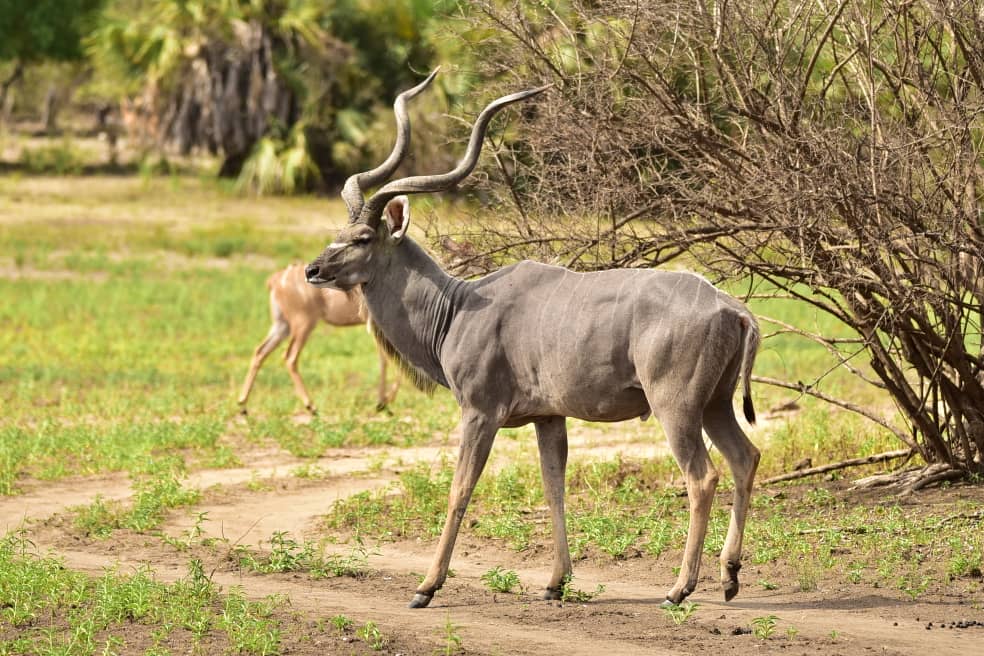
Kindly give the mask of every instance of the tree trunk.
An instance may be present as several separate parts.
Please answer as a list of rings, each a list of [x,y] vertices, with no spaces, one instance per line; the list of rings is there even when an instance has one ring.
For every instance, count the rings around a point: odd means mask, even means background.
[[[52,84],[46,93],[42,108],[42,121],[44,134],[54,134],[57,130],[57,114],[59,107],[57,88]]]
[[[23,65],[19,60],[15,65],[14,69],[10,76],[0,84],[0,122],[6,123],[9,112],[7,105],[8,93],[11,86],[23,77]]]
[[[219,177],[228,178],[237,178],[249,155],[249,151],[234,153],[227,153],[221,165],[218,173]]]

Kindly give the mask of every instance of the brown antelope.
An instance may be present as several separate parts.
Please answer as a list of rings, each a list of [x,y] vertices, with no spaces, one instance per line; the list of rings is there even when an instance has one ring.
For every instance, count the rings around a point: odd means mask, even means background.
[[[502,97],[486,107],[474,125],[465,155],[455,169],[445,174],[411,177],[389,182],[366,199],[363,191],[386,181],[406,154],[410,135],[406,103],[428,85],[436,71],[422,83],[397,97],[394,107],[398,126],[396,146],[384,165],[349,178],[342,192],[351,221],[306,270],[307,280],[317,286],[348,290],[361,286],[377,337],[412,371],[418,387],[448,386],[461,406],[460,447],[444,526],[433,562],[409,606],[425,608],[446,579],[453,546],[473,490],[487,460],[498,428],[535,424],[545,496],[550,508],[554,540],[554,567],[544,598],[559,599],[572,570],[565,525],[564,492],[568,450],[566,416],[593,421],[619,421],[656,415],[664,427],[672,453],[685,476],[690,506],[688,535],[679,575],[664,603],[678,604],[693,591],[718,474],[709,457],[701,429],[721,452],[734,476],[733,510],[720,561],[725,600],[738,593],[742,536],[759,453],[739,426],[731,400],[741,376],[743,380],[744,414],[754,422],[749,378],[761,336],[755,318],[743,304],[694,274],[637,269],[576,273],[560,267],[524,261],[469,282],[450,276],[407,235],[410,211],[406,194],[445,191],[465,178],[475,166],[489,121],[502,107],[542,92],[546,87]]]
[[[306,283],[304,269],[301,264],[294,264],[271,275],[267,280],[272,324],[266,338],[256,347],[238,402],[244,410],[255,378],[266,357],[287,337],[291,337],[285,356],[285,363],[297,394],[310,412],[316,411],[298,370],[297,363],[304,345],[320,320],[332,326],[353,326],[367,324],[367,315],[360,290],[317,289]],[[387,363],[385,353],[377,346],[380,370],[377,397],[377,409],[382,409],[395,398],[399,380],[387,392],[386,379]]]

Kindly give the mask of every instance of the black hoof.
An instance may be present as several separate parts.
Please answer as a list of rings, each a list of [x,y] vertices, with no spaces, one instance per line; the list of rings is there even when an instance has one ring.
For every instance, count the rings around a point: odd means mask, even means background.
[[[741,564],[736,562],[727,562],[725,568],[728,577],[722,580],[722,584],[725,601],[729,601],[735,597],[739,590],[740,586],[738,578],[738,574],[741,568]]]
[[[244,416],[248,416],[248,412],[247,408],[245,405],[241,406],[239,411],[239,415]]]
[[[543,592],[542,599],[546,601],[557,600],[562,600],[562,590],[558,588],[556,589],[547,587]]]
[[[674,595],[668,594],[665,601],[663,602],[662,607],[670,607],[677,606],[683,603],[692,592],[693,591],[685,588],[677,594],[674,600]]]
[[[408,607],[413,609],[414,608],[424,608],[428,606],[432,599],[434,595],[428,595],[420,593],[416,593],[414,597],[410,603]]]

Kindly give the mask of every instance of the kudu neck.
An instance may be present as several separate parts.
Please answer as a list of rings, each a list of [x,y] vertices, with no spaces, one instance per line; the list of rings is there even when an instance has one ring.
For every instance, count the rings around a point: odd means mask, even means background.
[[[450,324],[460,303],[460,296],[467,283],[450,275],[417,244],[407,237],[383,254],[372,279],[363,285],[363,291],[372,321],[403,359],[439,384],[448,386],[440,359],[441,350]]]

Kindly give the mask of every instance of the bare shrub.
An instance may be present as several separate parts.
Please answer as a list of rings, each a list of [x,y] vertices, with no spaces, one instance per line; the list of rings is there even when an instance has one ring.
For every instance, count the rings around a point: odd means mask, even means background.
[[[488,172],[510,183],[499,201],[510,219],[459,237],[482,246],[477,256],[532,256],[583,269],[658,265],[685,253],[719,277],[741,276],[827,312],[857,331],[857,340],[836,340],[799,326],[779,326],[822,343],[839,363],[892,395],[908,425],[900,427],[808,385],[775,381],[867,414],[932,463],[980,473],[984,456],[984,390],[981,383],[981,267],[984,243],[981,221],[984,51],[984,14],[977,3],[922,0],[793,0],[783,3],[745,3],[707,0],[648,3],[618,0],[575,3],[562,14],[539,3],[482,3],[477,21],[494,35],[483,42],[485,75],[510,88],[554,81],[557,89],[524,116],[526,122],[509,148],[500,144]],[[872,375],[853,365],[859,353],[870,359]]]

